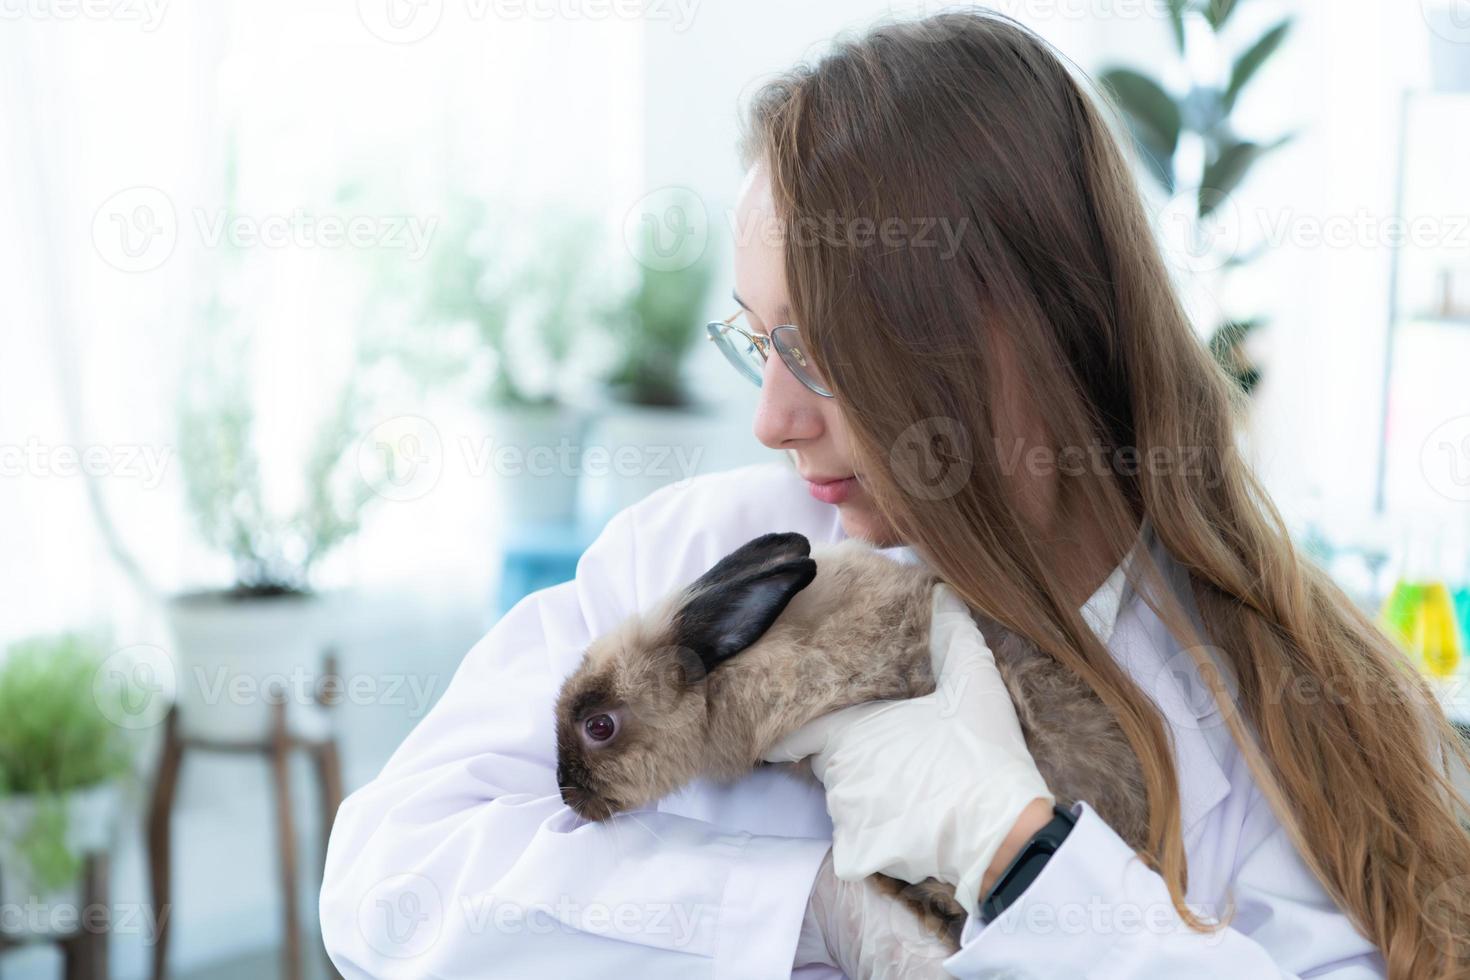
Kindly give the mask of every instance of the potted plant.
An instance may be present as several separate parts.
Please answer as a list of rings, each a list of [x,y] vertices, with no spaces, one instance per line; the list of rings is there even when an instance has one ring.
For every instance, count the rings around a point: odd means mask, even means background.
[[[440,228],[431,251],[422,314],[438,343],[426,344],[421,334],[399,345],[418,375],[438,382],[469,380],[473,398],[486,409],[491,428],[483,458],[493,472],[504,517],[512,523],[566,522],[574,516],[584,413],[570,397],[588,328],[607,315],[600,299],[606,293],[603,230],[596,220],[578,211],[547,205],[535,209],[460,195]]]
[[[141,693],[127,689],[127,671],[102,671],[101,644],[79,633],[29,639],[10,645],[0,663],[0,795],[0,902],[11,908],[34,902],[37,908],[80,907],[81,873],[86,856],[108,850],[117,827],[121,789],[131,769],[133,754],[127,726],[118,723],[124,716],[124,699]],[[46,934],[50,916],[0,916],[0,930],[11,936]]]
[[[248,346],[240,333],[212,331],[208,364],[196,365],[181,402],[177,453],[186,500],[203,543],[233,566],[233,580],[226,586],[173,595],[166,605],[172,635],[181,728],[190,736],[226,741],[256,741],[268,735],[273,701],[285,699],[289,726],[295,734],[320,735],[327,723],[313,689],[324,645],[330,641],[324,598],[310,583],[315,566],[359,530],[363,510],[380,494],[380,474],[365,472],[358,454],[360,404],[352,384],[345,385],[334,409],[316,429],[297,479],[293,505],[287,509],[268,495],[247,381]]]
[[[1162,230],[1178,234],[1168,251],[1183,258],[1187,271],[1198,278],[1200,305],[1210,308],[1198,318],[1212,318],[1208,346],[1245,394],[1254,393],[1262,374],[1246,352],[1247,340],[1267,322],[1260,314],[1231,315],[1216,308],[1214,298],[1222,295],[1228,274],[1253,262],[1265,248],[1242,248],[1237,227],[1230,227],[1231,197],[1257,162],[1291,139],[1291,133],[1262,143],[1240,136],[1231,117],[1241,94],[1280,48],[1291,27],[1291,17],[1280,20],[1239,51],[1229,52],[1223,35],[1240,0],[1166,0],[1181,74],[1190,79],[1186,89],[1173,91],[1151,77],[1129,67],[1104,69],[1099,80],[1121,108],[1139,155],[1158,187],[1170,198]],[[1221,66],[1203,74],[1199,66]]]
[[[638,228],[632,255],[632,285],[614,302],[606,321],[611,362],[605,373],[604,398],[588,431],[586,447],[606,465],[584,467],[580,508],[587,524],[598,527],[611,515],[662,486],[692,476],[713,439],[715,412],[689,390],[683,372],[689,355],[703,336],[700,320],[714,273],[710,253],[702,249],[695,255],[665,256],[658,246],[658,225],[646,222]],[[674,201],[672,207],[693,206],[691,202]]]

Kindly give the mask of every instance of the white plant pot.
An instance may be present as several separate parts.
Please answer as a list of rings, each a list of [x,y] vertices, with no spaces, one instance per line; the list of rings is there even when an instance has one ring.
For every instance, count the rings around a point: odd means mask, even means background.
[[[600,527],[619,511],[667,485],[686,482],[689,478],[716,468],[720,441],[729,437],[729,431],[712,411],[705,409],[671,409],[613,403],[589,425],[584,443],[582,480],[579,495],[579,512],[588,527]]]
[[[572,407],[557,406],[550,408],[504,408],[490,413],[491,433],[484,462],[487,474],[494,477],[504,520],[515,524],[570,522],[576,513],[580,448],[584,420],[581,412]]]
[[[319,596],[291,596],[233,599],[216,593],[178,597],[167,603],[172,639],[180,733],[187,737],[226,741],[260,741],[270,736],[274,698],[285,698],[287,730],[300,737],[320,738],[329,733],[329,717],[316,700],[324,648],[330,636],[326,602]]]
[[[0,797],[0,906],[11,913],[0,917],[0,932],[11,938],[33,937],[39,939],[67,930],[81,911],[83,882],[80,877],[58,888],[43,892],[35,882],[30,866],[20,846],[20,841],[29,831],[39,804],[35,796]],[[67,792],[63,797],[66,819],[65,841],[72,853],[81,856],[103,852],[111,849],[118,823],[120,788],[115,780]]]
[[[1470,4],[1462,0],[1436,0],[1424,3],[1423,14],[1430,31],[1429,40],[1432,87],[1441,92],[1470,92]]]

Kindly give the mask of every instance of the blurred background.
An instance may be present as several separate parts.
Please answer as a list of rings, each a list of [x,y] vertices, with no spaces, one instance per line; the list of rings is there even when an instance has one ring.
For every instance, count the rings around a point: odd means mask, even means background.
[[[329,976],[314,923],[323,841],[336,800],[371,778],[444,689],[465,652],[522,595],[562,580],[611,514],[663,484],[775,457],[749,433],[757,392],[702,341],[702,323],[729,315],[738,110],[760,81],[880,18],[924,16],[946,5],[898,0],[213,0],[16,0],[0,5],[0,268],[0,864],[0,976]],[[1045,35],[1113,99],[1162,243],[1200,334],[1251,397],[1241,436],[1302,545],[1399,638],[1457,715],[1470,716],[1464,649],[1470,597],[1470,1],[1351,5],[1319,0],[1006,0],[993,6]]]

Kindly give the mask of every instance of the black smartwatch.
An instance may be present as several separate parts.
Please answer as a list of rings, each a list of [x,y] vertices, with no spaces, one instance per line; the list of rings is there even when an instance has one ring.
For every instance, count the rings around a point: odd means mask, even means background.
[[[1053,818],[1030,838],[1002,873],[978,907],[977,913],[982,923],[988,923],[1013,904],[1040,873],[1049,858],[1059,847],[1077,821],[1069,810],[1053,804]]]

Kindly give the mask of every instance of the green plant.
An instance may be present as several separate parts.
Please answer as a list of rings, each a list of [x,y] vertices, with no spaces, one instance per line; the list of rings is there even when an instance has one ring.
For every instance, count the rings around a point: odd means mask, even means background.
[[[479,395],[487,405],[529,407],[557,405],[561,400],[563,375],[585,330],[607,320],[599,222],[580,212],[554,206],[534,210],[459,195],[435,237],[425,280],[422,315],[430,328],[443,334],[467,328],[478,351],[490,357],[489,377]],[[396,344],[396,356],[419,376],[441,381],[463,376],[470,366],[462,345],[425,343],[422,334]]]
[[[43,888],[56,888],[75,878],[82,859],[67,847],[65,794],[124,776],[130,771],[131,753],[126,731],[111,720],[121,717],[130,682],[101,673],[101,644],[78,633],[34,638],[11,644],[0,667],[0,790],[0,797],[32,796],[37,804],[32,818],[24,828],[0,828],[0,832],[18,833],[14,845],[29,866],[34,881]]]
[[[309,595],[312,567],[360,529],[362,513],[382,488],[382,477],[369,478],[353,457],[367,407],[350,371],[327,415],[317,426],[301,464],[299,501],[289,513],[279,513],[267,500],[251,387],[251,329],[241,312],[250,302],[226,300],[227,295],[244,292],[250,251],[237,246],[225,235],[208,270],[206,297],[186,360],[177,407],[178,429],[177,452],[186,502],[205,545],[228,556],[234,565],[233,583],[220,593],[231,598]],[[237,135],[232,128],[226,130],[222,195],[226,213],[238,212],[239,161]],[[350,207],[354,186],[345,183],[337,188],[335,206]],[[359,368],[367,363],[360,344],[356,351]]]
[[[1143,164],[1166,194],[1191,193],[1197,237],[1263,157],[1287,143],[1291,133],[1265,143],[1239,137],[1232,116],[1242,92],[1277,52],[1290,31],[1291,17],[1282,19],[1233,56],[1222,57],[1225,28],[1242,0],[1166,0],[1178,59],[1190,82],[1183,92],[1171,92],[1160,82],[1130,67],[1112,67],[1102,72],[1099,81],[1120,106]],[[1257,387],[1261,374],[1244,353],[1246,339],[1267,321],[1260,316],[1227,319],[1214,327],[1208,344],[1218,360],[1248,395]],[[1245,265],[1259,255],[1259,250],[1229,256],[1221,272]],[[1201,64],[1229,64],[1228,71],[1202,78],[1194,67]],[[1184,163],[1198,157],[1197,180],[1185,184]],[[1181,153],[1190,138],[1196,139],[1203,153]],[[1202,22],[1209,30],[1190,30]]]
[[[186,498],[205,544],[230,556],[235,568],[234,582],[225,594],[235,597],[257,597],[308,593],[311,569],[320,559],[359,530],[363,510],[375,496],[375,486],[351,465],[361,407],[353,384],[344,385],[333,411],[316,431],[302,471],[303,500],[294,512],[283,516],[271,512],[263,493],[261,459],[255,444],[254,416],[247,387],[248,343],[242,332],[229,329],[229,315],[215,300],[204,320],[218,329],[209,330],[208,359],[196,365],[179,407],[178,455]]]
[[[698,321],[714,272],[707,250],[693,264],[667,269],[656,258],[655,228],[644,224],[637,257],[639,276],[623,307],[613,319],[611,332],[617,358],[607,380],[612,389],[625,400],[640,405],[675,407],[688,404],[690,400],[682,378],[682,365],[700,335]]]
[[[356,442],[356,400],[350,384],[344,391],[334,414],[317,431],[304,468],[305,499],[294,513],[284,516],[273,515],[263,502],[260,457],[254,445],[253,412],[240,389],[229,386],[218,389],[202,404],[187,404],[181,408],[178,451],[186,496],[200,533],[208,545],[231,556],[235,569],[235,581],[225,594],[238,598],[309,593],[310,571],[319,560],[359,530],[363,510],[374,497],[374,486],[351,468],[349,456]]]

